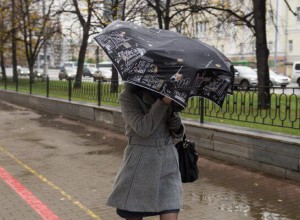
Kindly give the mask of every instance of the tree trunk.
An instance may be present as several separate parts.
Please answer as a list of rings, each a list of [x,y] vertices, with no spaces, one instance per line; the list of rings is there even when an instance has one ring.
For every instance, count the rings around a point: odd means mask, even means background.
[[[164,28],[165,30],[169,30],[171,18],[170,20],[170,6],[171,0],[167,0],[165,4],[165,12],[164,23],[165,27]]]
[[[96,56],[96,67],[98,70],[99,66],[99,61],[100,63],[99,54],[99,46],[98,46],[95,52]]]
[[[34,83],[34,65],[35,61],[34,57],[30,57],[28,60],[28,65],[29,63],[28,67],[30,72],[29,78],[30,76],[30,82],[33,83]]]
[[[0,33],[1,38],[0,40],[1,44],[0,49],[0,54],[1,66],[2,78],[5,79],[6,77],[6,73],[4,59],[4,33],[2,33],[1,35]],[[2,15],[2,18],[0,22],[1,22],[1,30],[4,30],[4,20]]]
[[[83,71],[85,56],[88,43],[89,33],[89,28],[85,27],[87,28],[83,28],[83,36],[81,45],[79,53],[78,62],[78,66],[76,75],[75,79],[74,88],[80,88],[81,86]]]
[[[256,55],[257,61],[258,83],[258,99],[260,108],[264,109],[269,108],[270,104],[270,100],[269,77],[269,70],[268,61],[269,51],[267,47],[266,32],[266,21],[265,17],[266,11],[266,0],[253,0],[254,12],[255,27],[256,41]]]
[[[4,53],[2,49],[1,51],[0,57],[1,61],[1,65],[2,79],[6,79],[6,70],[4,60]]]
[[[119,86],[118,79],[118,73],[115,67],[113,65],[112,71],[111,86],[111,93],[118,93],[118,84]]]
[[[163,18],[162,20],[163,15],[161,10],[160,7],[160,0],[155,0],[156,6],[155,10],[157,14],[158,23],[159,29],[163,29]]]
[[[12,50],[12,58],[13,76],[13,80],[16,81],[18,76],[17,75],[17,57],[16,40],[16,25],[15,10],[16,12],[15,0],[12,0],[12,18],[12,28],[11,32]]]

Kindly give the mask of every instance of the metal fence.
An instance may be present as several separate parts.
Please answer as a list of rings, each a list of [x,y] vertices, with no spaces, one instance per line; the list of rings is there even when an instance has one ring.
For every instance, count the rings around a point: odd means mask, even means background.
[[[233,95],[227,96],[221,109],[209,100],[198,97],[194,97],[190,98],[188,105],[182,113],[184,116],[200,120],[201,123],[214,119],[225,120],[266,125],[295,129],[300,129],[300,87],[290,88],[271,87],[269,96],[270,100],[270,106],[266,109],[260,108],[258,97],[258,87],[250,88],[246,91],[238,90],[234,91]],[[74,80],[63,80],[61,81],[47,78],[30,80],[29,78],[21,78],[17,79],[9,78],[0,80],[0,89],[9,90],[48,97],[66,99],[70,101],[91,102],[97,105],[104,105],[119,106],[118,95],[123,90],[123,85],[120,81],[114,90],[112,84],[115,82],[105,82],[82,79],[80,87],[74,87]]]

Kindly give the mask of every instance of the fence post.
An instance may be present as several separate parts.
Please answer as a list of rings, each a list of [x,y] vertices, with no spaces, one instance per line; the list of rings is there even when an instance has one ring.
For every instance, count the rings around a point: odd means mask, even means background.
[[[7,76],[5,76],[4,79],[5,90],[7,90]]]
[[[101,104],[101,81],[102,80],[98,79],[97,90],[98,105],[99,107]]]
[[[49,77],[47,74],[46,81],[46,97],[49,98],[49,86],[50,80],[49,82]]]
[[[71,101],[72,91],[72,80],[70,77],[68,80],[68,91],[69,101]]]
[[[204,98],[200,97],[199,102],[199,110],[200,112],[199,111],[200,117],[200,123],[204,123]]]
[[[17,74],[16,79],[16,92],[18,92],[18,83],[19,79],[18,81],[19,77],[19,74]]]
[[[30,92],[28,93],[32,94],[32,75],[30,72],[29,79],[29,84]]]

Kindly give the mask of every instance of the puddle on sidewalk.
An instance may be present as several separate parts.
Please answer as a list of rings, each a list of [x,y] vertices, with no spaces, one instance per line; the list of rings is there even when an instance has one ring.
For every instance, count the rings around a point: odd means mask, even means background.
[[[212,189],[210,184],[210,189],[216,193],[214,194],[197,194],[193,193],[188,197],[193,201],[203,205],[212,206],[218,209],[218,210],[232,213],[236,213],[239,215],[247,217],[251,217],[255,219],[270,220],[293,220],[300,219],[299,213],[299,209],[292,210],[288,209],[284,210],[281,209],[286,209],[281,206],[276,207],[272,207],[269,202],[253,200],[252,198],[247,198],[243,195],[244,198],[239,197],[242,196],[232,191],[228,191],[227,193],[222,192],[225,190],[218,187]],[[182,208],[185,210],[189,210],[189,206],[187,204]]]
[[[70,132],[75,133],[77,137],[82,138],[81,145],[86,148],[87,152],[84,154],[89,155],[99,155],[118,154],[118,155],[122,154],[125,147],[127,143],[126,139],[120,139],[120,135],[115,134],[109,130],[104,130],[106,129],[99,128],[82,123],[78,121],[65,118],[63,116],[41,112],[39,113],[42,117],[31,119],[38,122],[41,127],[46,127]]]
[[[271,220],[300,220],[300,192],[297,190],[300,186],[296,184],[292,184],[281,180],[271,178],[258,173],[253,172],[253,173],[231,165],[231,166],[213,162],[203,159],[204,163],[200,163],[200,170],[201,176],[199,180],[195,182],[193,188],[191,188],[186,196],[189,200],[202,205],[211,206],[225,212],[235,213],[239,215],[256,219]]]

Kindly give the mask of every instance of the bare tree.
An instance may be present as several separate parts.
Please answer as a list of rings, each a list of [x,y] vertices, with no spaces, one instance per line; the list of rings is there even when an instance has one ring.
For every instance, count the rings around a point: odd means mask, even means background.
[[[26,57],[28,65],[30,72],[30,78],[33,79],[33,70],[36,59],[39,53],[41,48],[45,42],[53,36],[57,31],[57,25],[54,21],[56,20],[52,18],[54,0],[48,1],[47,2],[45,10],[45,13],[40,11],[40,1],[36,2],[29,0],[19,0],[19,4],[18,11],[22,19],[20,22],[20,27],[19,32],[21,35],[21,40],[24,44]]]
[[[170,0],[144,0],[147,2],[148,10],[147,8],[148,11],[143,13],[146,15],[143,19],[148,20],[147,18],[152,12],[153,17],[157,18],[157,22],[159,30],[160,29],[164,29],[168,30],[172,27],[176,27],[177,30],[180,30],[181,25],[185,22],[187,18],[191,16],[194,12],[194,7],[196,3],[197,7],[197,12],[200,12],[199,7],[207,7],[207,5],[205,4],[201,4],[197,1]]]
[[[11,12],[12,10],[11,17],[11,35],[12,53],[12,57],[13,75],[13,79],[16,80],[17,78],[17,48],[16,43],[17,39],[16,35],[17,29],[17,21],[16,4],[16,0],[12,0],[11,3]]]
[[[2,1],[0,7],[0,30],[1,28],[0,37],[0,61],[2,76],[4,78],[6,78],[5,59],[5,52],[6,48],[5,47],[8,42],[9,36],[8,24],[9,12],[9,7],[8,2],[4,1]]]
[[[230,1],[219,2],[218,4],[214,4],[210,6],[210,10],[206,11],[215,16],[221,17],[222,21],[225,22],[231,23],[238,26],[245,26],[249,28],[252,32],[256,40],[256,50],[257,70],[258,74],[259,96],[259,104],[261,108],[268,108],[270,105],[270,92],[268,87],[270,83],[269,74],[269,64],[268,66],[269,51],[267,46],[266,33],[266,10],[267,0],[252,0],[252,4],[248,5],[246,10],[242,10],[244,3],[245,2],[234,2],[241,5],[237,5],[233,7],[229,5]],[[293,14],[296,15],[291,9],[287,1],[285,0],[286,5]],[[219,12],[222,12],[221,16]],[[203,9],[200,7],[201,11]]]
[[[211,10],[209,11],[212,15],[221,17],[222,21],[234,24],[236,26],[245,26],[249,28],[252,32],[256,40],[256,54],[258,78],[259,94],[259,104],[261,108],[268,108],[270,104],[269,87],[269,68],[268,63],[269,51],[267,47],[266,34],[266,0],[252,0],[252,5],[247,5],[247,7],[241,7],[244,5],[235,5],[235,7],[228,7],[227,2],[211,5]],[[222,12],[222,14],[219,13]]]
[[[253,7],[254,25],[256,41],[256,49],[257,65],[259,92],[259,101],[260,107],[264,109],[269,107],[270,103],[270,91],[268,87],[270,83],[269,70],[268,59],[269,55],[269,51],[267,47],[266,32],[266,1],[262,0],[253,0]]]
[[[88,1],[69,0],[64,3],[59,13],[67,13],[75,15],[74,19],[74,23],[79,23],[81,28],[81,37],[80,48],[78,56],[78,65],[75,84],[73,85],[77,88],[81,86],[85,56],[88,45],[89,37],[98,33],[102,29],[115,20],[134,20],[138,13],[137,13],[140,8],[141,1],[135,0],[129,1],[129,5],[127,0],[86,0]],[[115,68],[113,68],[112,75],[112,81],[111,92],[117,92],[118,86],[118,74]]]
[[[76,0],[72,0],[71,2],[66,2],[63,7],[60,13],[69,13],[73,14],[77,17],[74,22],[78,21],[80,25],[82,31],[80,48],[78,58],[78,67],[76,77],[75,87],[80,87],[83,73],[83,69],[85,56],[88,44],[89,36],[96,34],[99,30],[99,28],[103,28],[107,26],[111,21],[119,19],[125,19],[125,8],[129,5],[126,5],[127,1],[125,0],[112,0],[110,1],[88,0],[84,2]],[[117,82],[118,80],[118,74],[114,68],[112,76],[112,81]]]
[[[15,4],[15,0],[10,1],[6,0],[2,0],[0,4],[0,30],[1,28],[0,37],[0,53],[1,65],[2,75],[4,79],[6,76],[5,61],[6,57],[10,54],[9,48],[11,44],[12,52],[13,75],[13,79],[16,80],[17,76],[17,71],[16,40],[15,35],[17,27],[16,22],[18,18],[18,17],[14,12]]]
[[[95,6],[96,8],[99,1],[91,0],[82,1],[76,0],[71,0],[71,2],[66,2],[63,6],[63,10],[62,8],[61,13],[67,13],[74,14],[76,17],[81,27],[81,41],[80,48],[78,56],[78,66],[75,81],[74,87],[77,88],[81,87],[81,83],[83,72],[84,63],[86,51],[88,46],[88,41],[90,34],[92,17],[93,13],[93,9]]]

